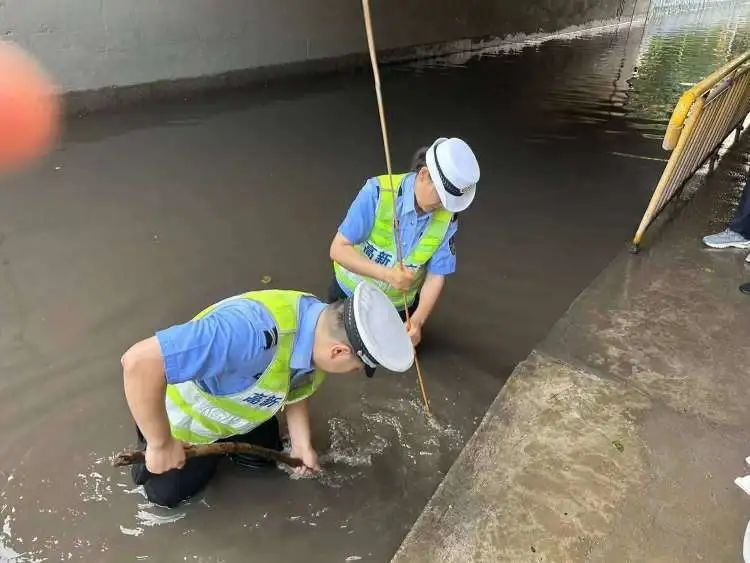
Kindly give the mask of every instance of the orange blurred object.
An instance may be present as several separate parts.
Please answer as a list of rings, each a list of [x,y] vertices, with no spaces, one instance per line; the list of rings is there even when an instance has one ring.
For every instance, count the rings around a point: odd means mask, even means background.
[[[34,60],[20,48],[6,41],[0,41],[0,173],[14,171],[19,169],[47,151],[56,139],[60,117],[60,103],[56,87],[48,76]]]

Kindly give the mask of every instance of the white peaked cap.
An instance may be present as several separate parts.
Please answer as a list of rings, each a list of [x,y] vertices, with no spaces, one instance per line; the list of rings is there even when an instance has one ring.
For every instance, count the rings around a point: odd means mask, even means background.
[[[394,306],[385,294],[375,286],[367,282],[360,282],[352,295],[347,301],[344,317],[347,334],[355,352],[365,364],[367,375],[371,376],[376,366],[381,365],[387,369],[396,372],[403,372],[408,370],[414,362],[414,349],[403,322]]]
[[[436,188],[442,204],[444,208],[453,213],[464,211],[474,200],[476,193],[476,185],[480,177],[480,170],[476,157],[467,143],[457,138],[438,138],[426,153],[426,162],[432,181]]]

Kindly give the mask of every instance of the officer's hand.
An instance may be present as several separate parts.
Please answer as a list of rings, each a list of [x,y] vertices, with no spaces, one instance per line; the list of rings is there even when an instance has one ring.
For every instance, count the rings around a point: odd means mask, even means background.
[[[301,459],[304,465],[295,468],[295,474],[306,476],[314,474],[320,471],[320,466],[317,452],[310,446],[298,448],[293,445],[290,454],[291,458],[292,457]]]
[[[147,470],[154,474],[160,474],[168,471],[172,469],[180,469],[185,465],[186,457],[183,443],[172,438],[162,446],[154,446],[147,443],[145,458]]]
[[[405,291],[410,288],[414,280],[414,275],[410,270],[398,265],[393,268],[389,268],[389,272],[386,281],[395,289],[401,291]]]
[[[413,321],[406,325],[408,334],[411,340],[414,347],[417,347],[421,341],[422,333],[422,323]]]

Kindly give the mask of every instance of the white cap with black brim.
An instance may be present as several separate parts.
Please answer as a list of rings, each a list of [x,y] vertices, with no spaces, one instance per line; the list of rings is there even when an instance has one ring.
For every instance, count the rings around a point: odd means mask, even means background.
[[[367,282],[361,282],[355,289],[353,295],[346,300],[344,312],[344,323],[347,336],[355,353],[365,365],[365,374],[371,378],[377,366],[381,365],[387,369],[396,372],[405,372],[412,366],[414,359],[414,349],[403,322],[400,318],[396,309],[387,296],[378,288]]]
[[[444,208],[450,212],[457,213],[465,210],[473,201],[476,195],[476,185],[480,177],[480,171],[478,163],[474,154],[466,142],[457,138],[438,138],[428,150],[426,154],[426,163],[433,183]]]

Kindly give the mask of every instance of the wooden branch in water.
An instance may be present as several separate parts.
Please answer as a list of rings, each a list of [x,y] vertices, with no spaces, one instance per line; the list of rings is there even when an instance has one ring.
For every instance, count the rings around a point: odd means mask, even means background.
[[[275,450],[240,442],[215,442],[217,443],[194,445],[185,447],[186,458],[206,456],[234,454],[250,454],[293,467],[298,467],[304,465],[300,459],[291,457]],[[121,452],[112,461],[114,467],[121,467],[145,462],[145,451],[138,450]]]

